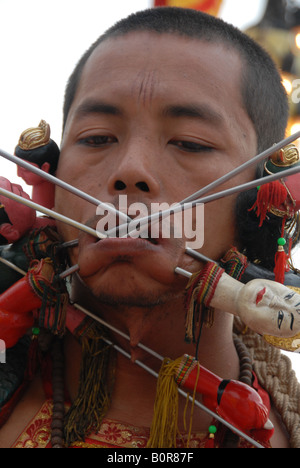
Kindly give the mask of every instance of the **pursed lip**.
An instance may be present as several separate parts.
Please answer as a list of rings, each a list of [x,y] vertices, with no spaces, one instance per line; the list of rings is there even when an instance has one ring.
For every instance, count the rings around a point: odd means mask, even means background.
[[[149,239],[135,238],[128,237],[126,238],[109,237],[95,242],[90,242],[90,247],[94,249],[99,252],[111,252],[114,256],[123,255],[137,255],[146,251],[155,251],[160,247],[160,243],[152,243]]]
[[[155,244],[146,239],[136,238],[113,238],[97,239],[84,233],[79,240],[79,245],[78,262],[82,278],[92,276],[101,270],[106,271],[111,265],[122,264],[132,265],[136,262],[143,265],[145,261],[151,259],[151,263],[155,262],[155,259],[162,259],[164,256],[164,249],[161,243]]]
[[[123,274],[130,275],[137,271],[154,278],[158,277],[163,281],[173,281],[174,270],[177,257],[184,247],[184,240],[175,239],[172,235],[166,236],[158,228],[154,239],[141,238],[137,237],[110,237],[103,239],[99,239],[85,233],[80,234],[78,250],[76,256],[75,263],[78,263],[80,270],[80,276],[83,278],[91,278],[99,274],[106,274],[112,268],[113,274],[122,272]],[[85,224],[95,229],[97,223],[97,219],[89,220]],[[121,268],[120,272],[114,269],[119,266]]]
[[[142,231],[141,237],[138,237],[138,232],[131,235],[124,236],[124,229],[120,233],[118,230],[115,236],[112,235],[103,239],[98,239],[95,237],[90,236],[86,234],[81,235],[79,241],[79,250],[85,250],[87,249],[93,251],[95,255],[103,253],[104,254],[109,254],[113,257],[124,256],[136,256],[150,252],[157,252],[162,249],[166,242],[171,240],[162,238],[160,230],[159,231],[155,238],[147,237],[145,231]],[[97,219],[92,220],[84,223],[97,231]]]

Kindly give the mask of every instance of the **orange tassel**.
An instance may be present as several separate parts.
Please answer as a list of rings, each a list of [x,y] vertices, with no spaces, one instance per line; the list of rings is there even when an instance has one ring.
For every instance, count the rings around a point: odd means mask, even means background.
[[[279,181],[275,181],[270,183],[262,185],[258,190],[257,199],[254,205],[249,211],[256,209],[257,211],[257,215],[260,219],[259,227],[261,227],[265,218],[266,220],[267,213],[271,208],[275,208],[279,209],[286,199],[288,195],[287,191],[283,184]]]

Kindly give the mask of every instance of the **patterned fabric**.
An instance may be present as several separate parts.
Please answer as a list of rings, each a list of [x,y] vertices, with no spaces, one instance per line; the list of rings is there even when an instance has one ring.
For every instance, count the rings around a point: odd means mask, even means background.
[[[70,448],[145,448],[149,437],[149,429],[145,428],[136,427],[114,420],[108,419],[104,419],[100,431],[96,434],[92,434],[83,442],[77,442]],[[11,448],[51,448],[51,431],[52,409],[52,400],[47,400],[33,419],[27,426],[23,432],[17,439]],[[193,433],[190,439],[189,448],[205,448],[207,442],[209,438],[208,434],[199,434]],[[182,438],[177,440],[177,444],[178,448],[187,448],[187,436],[183,435]],[[253,448],[248,442],[242,440],[240,448]],[[217,439],[215,448],[220,447]]]

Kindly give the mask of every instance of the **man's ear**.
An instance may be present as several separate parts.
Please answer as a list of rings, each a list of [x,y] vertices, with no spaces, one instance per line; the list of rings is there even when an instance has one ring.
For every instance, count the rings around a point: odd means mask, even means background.
[[[9,243],[13,243],[19,240],[20,238],[20,234],[18,230],[14,228],[11,224],[7,223],[5,223],[0,226],[0,233],[8,242]]]
[[[51,172],[50,171],[50,163],[46,162],[41,166],[41,170],[42,170],[47,173]]]

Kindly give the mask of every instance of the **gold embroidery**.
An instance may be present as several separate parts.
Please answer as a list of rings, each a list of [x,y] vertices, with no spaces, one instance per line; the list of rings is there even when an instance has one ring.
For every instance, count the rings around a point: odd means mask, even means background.
[[[99,432],[88,436],[85,441],[79,441],[73,444],[71,448],[145,448],[149,437],[149,429],[145,428],[139,428],[116,421],[107,419],[104,419],[103,423]],[[51,448],[52,400],[47,400],[43,405],[33,420],[28,425],[15,442],[11,448]],[[191,434],[189,448],[204,448],[207,438],[207,434],[201,434]],[[178,448],[186,448],[187,440],[187,436],[183,436],[177,443]],[[242,441],[241,448],[250,448],[246,441]]]
[[[104,420],[100,430],[97,434],[92,434],[87,437],[85,441],[78,441],[71,446],[74,448],[109,448],[113,447],[134,448],[145,448],[149,437],[149,428],[139,428],[116,421],[107,419]],[[33,419],[14,443],[12,448],[51,448],[51,441],[52,400],[47,400]],[[206,434],[194,434],[191,439],[191,447],[200,447],[204,445]],[[186,440],[181,440],[177,443],[184,449]]]
[[[13,445],[12,448],[46,448],[50,441],[51,422],[52,416],[52,400],[47,400],[41,408],[33,420],[28,425],[24,431]]]

